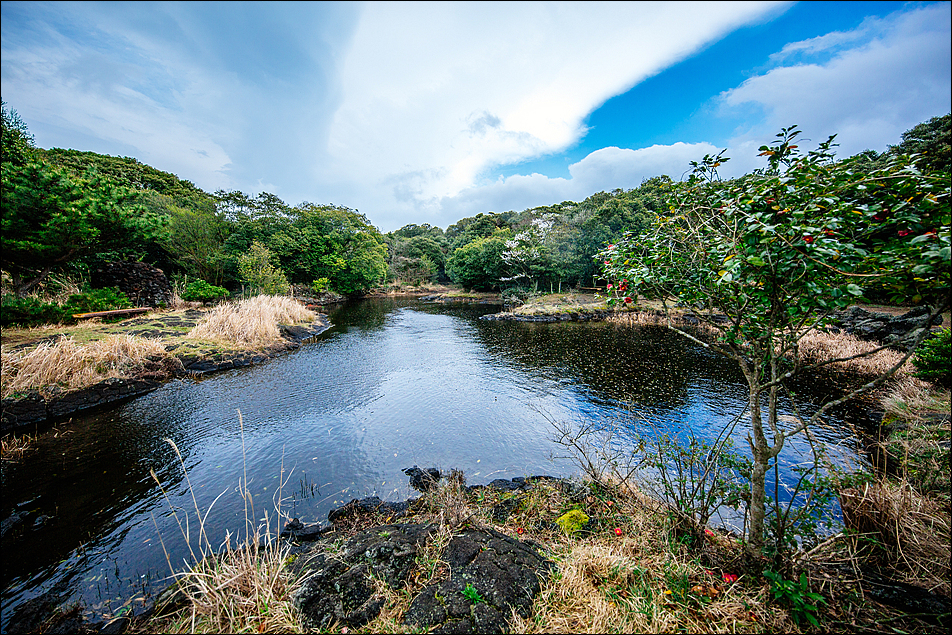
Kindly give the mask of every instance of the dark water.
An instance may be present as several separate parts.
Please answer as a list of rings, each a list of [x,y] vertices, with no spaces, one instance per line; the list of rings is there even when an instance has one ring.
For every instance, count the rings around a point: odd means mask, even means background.
[[[204,379],[182,379],[111,411],[75,420],[43,434],[26,458],[2,469],[4,515],[13,506],[55,518],[47,525],[2,542],[2,625],[19,604],[53,588],[82,601],[94,618],[141,608],[150,594],[162,589],[170,570],[161,542],[176,569],[190,556],[172,508],[183,523],[187,514],[193,544],[197,542],[197,522],[189,481],[203,515],[215,500],[204,526],[214,547],[245,529],[245,502],[236,492],[245,470],[254,503],[253,522],[269,513],[272,527],[280,488],[281,511],[309,522],[325,519],[328,510],[350,499],[374,494],[393,501],[411,496],[400,468],[415,465],[463,469],[470,483],[537,474],[567,475],[577,471],[569,461],[549,458],[558,454],[552,422],[649,422],[669,433],[690,428],[711,440],[727,422],[745,409],[746,387],[732,364],[659,327],[630,328],[601,323],[534,324],[481,321],[475,318],[499,307],[472,304],[436,305],[401,299],[363,301],[331,313],[335,327],[299,350],[256,367],[233,370]],[[838,411],[817,434],[833,448],[838,461],[861,462],[848,421],[862,414]],[[800,396],[819,401],[835,390],[827,381],[799,387]],[[792,442],[782,456],[783,470],[804,459],[802,442]],[[733,433],[739,449],[746,448],[742,424]],[[181,461],[167,439],[181,451]]]

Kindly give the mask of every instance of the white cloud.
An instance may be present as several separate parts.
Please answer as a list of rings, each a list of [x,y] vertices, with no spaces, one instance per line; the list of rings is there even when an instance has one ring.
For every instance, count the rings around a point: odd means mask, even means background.
[[[360,173],[360,188],[389,187],[398,199],[413,198],[422,210],[472,187],[486,170],[563,150],[582,136],[584,118],[604,101],[687,56],[738,26],[760,19],[786,5],[759,3],[702,3],[681,3],[371,4],[365,8],[342,70],[343,100],[335,115],[328,146],[334,167],[323,182],[347,182]],[[379,192],[359,192],[357,186],[350,194],[366,200],[382,198]]]
[[[689,144],[679,142],[668,146],[657,145],[637,150],[610,147],[597,150],[569,167],[570,178],[550,177],[536,173],[529,175],[515,175],[500,179],[492,183],[468,188],[455,195],[431,201],[429,207],[437,214],[424,222],[446,226],[461,218],[483,212],[519,211],[533,207],[552,204],[568,200],[580,201],[599,191],[610,191],[617,188],[630,189],[638,187],[644,179],[664,174],[679,179],[691,160],[700,160],[704,155],[719,152],[713,145],[705,143]]]
[[[944,3],[893,14],[883,19],[868,19],[854,32],[836,33],[785,46],[784,51],[826,56],[818,61],[780,66],[747,81],[722,96],[727,113],[731,108],[752,105],[761,108],[765,116],[730,142],[730,154],[741,159],[733,164],[733,170],[747,169],[751,162],[746,156],[751,148],[767,141],[782,127],[796,124],[815,144],[837,133],[838,156],[848,156],[869,148],[881,151],[900,140],[901,133],[922,121],[949,112],[952,96],[952,64],[950,60],[950,32],[952,25],[950,4]],[[843,49],[843,43],[856,43],[852,48]]]

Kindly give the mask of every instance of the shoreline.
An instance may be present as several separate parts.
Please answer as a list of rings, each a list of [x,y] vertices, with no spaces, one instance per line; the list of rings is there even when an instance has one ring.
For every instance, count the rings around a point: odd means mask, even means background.
[[[190,308],[184,310],[160,311],[110,324],[95,323],[57,329],[63,332],[24,341],[10,347],[10,352],[30,349],[68,337],[88,338],[87,343],[112,334],[127,334],[145,337],[158,334],[165,345],[167,356],[162,359],[148,359],[130,374],[107,378],[87,386],[71,389],[56,385],[28,389],[0,400],[0,435],[35,433],[78,414],[91,413],[103,408],[113,406],[156,390],[167,382],[180,377],[198,377],[217,372],[259,364],[288,351],[294,350],[333,326],[325,314],[315,312],[314,321],[278,325],[281,339],[253,347],[230,347],[215,341],[201,340],[187,341],[184,334],[200,320],[205,311]]]

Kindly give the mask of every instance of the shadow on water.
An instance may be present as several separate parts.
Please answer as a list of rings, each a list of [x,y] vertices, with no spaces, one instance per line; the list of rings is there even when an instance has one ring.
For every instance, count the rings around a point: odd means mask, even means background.
[[[329,510],[352,498],[373,494],[394,501],[411,495],[400,469],[414,464],[462,469],[472,483],[543,473],[565,475],[575,471],[570,462],[549,460],[556,451],[550,420],[575,422],[625,420],[635,426],[644,419],[673,432],[688,427],[711,436],[745,407],[746,387],[732,364],[659,327],[635,329],[604,323],[535,324],[481,321],[476,318],[499,307],[463,303],[429,304],[402,297],[348,303],[330,313],[335,326],[297,351],[254,367],[232,370],[201,379],[180,379],[116,409],[76,420],[39,436],[35,450],[2,471],[3,505],[32,513],[26,527],[3,538],[1,625],[4,629],[14,608],[54,587],[64,587],[98,619],[123,610],[140,610],[147,595],[162,588],[169,573],[160,537],[178,569],[189,552],[168,503],[181,514],[194,511],[181,466],[166,438],[176,442],[203,513],[222,492],[205,526],[214,546],[245,528],[244,502],[235,491],[245,468],[255,504],[254,522],[281,497],[282,510],[307,522],[324,520]],[[842,448],[843,459],[858,460],[848,419],[856,414],[841,408],[822,432],[825,441]],[[831,390],[823,383],[801,388],[805,396]],[[803,448],[791,443],[785,465],[795,462]],[[34,530],[31,525],[39,514],[53,519]],[[743,448],[743,430],[737,427],[737,446]],[[149,472],[154,470],[163,486],[157,487]],[[244,441],[237,413],[241,409]]]

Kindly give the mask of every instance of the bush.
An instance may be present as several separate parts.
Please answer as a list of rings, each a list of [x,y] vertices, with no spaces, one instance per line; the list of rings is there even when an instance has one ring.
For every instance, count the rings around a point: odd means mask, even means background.
[[[18,298],[11,294],[4,296],[0,306],[0,326],[5,327],[14,325],[23,326],[34,326],[42,324],[62,322],[64,315],[64,311],[59,305],[46,303],[32,297]]]
[[[4,296],[0,309],[0,326],[34,326],[45,324],[74,322],[73,314],[103,311],[130,307],[131,303],[127,297],[115,287],[107,287],[69,296],[65,304],[46,303],[34,297],[18,298],[12,295]]]
[[[72,314],[103,311],[115,309],[130,308],[132,304],[126,295],[113,286],[91,290],[84,293],[71,295],[63,306],[63,310],[71,318]]]
[[[228,291],[224,288],[212,285],[203,280],[197,280],[188,284],[181,295],[182,299],[186,301],[199,301],[204,304],[224,298],[230,295]]]
[[[939,334],[923,342],[913,358],[912,362],[916,369],[915,376],[921,379],[933,382],[947,388],[952,387],[952,375],[950,375],[950,365],[952,358],[952,329],[943,329]]]
[[[330,281],[328,277],[323,277],[317,279],[313,281],[311,285],[311,289],[314,293],[318,294],[327,293],[330,289]]]

